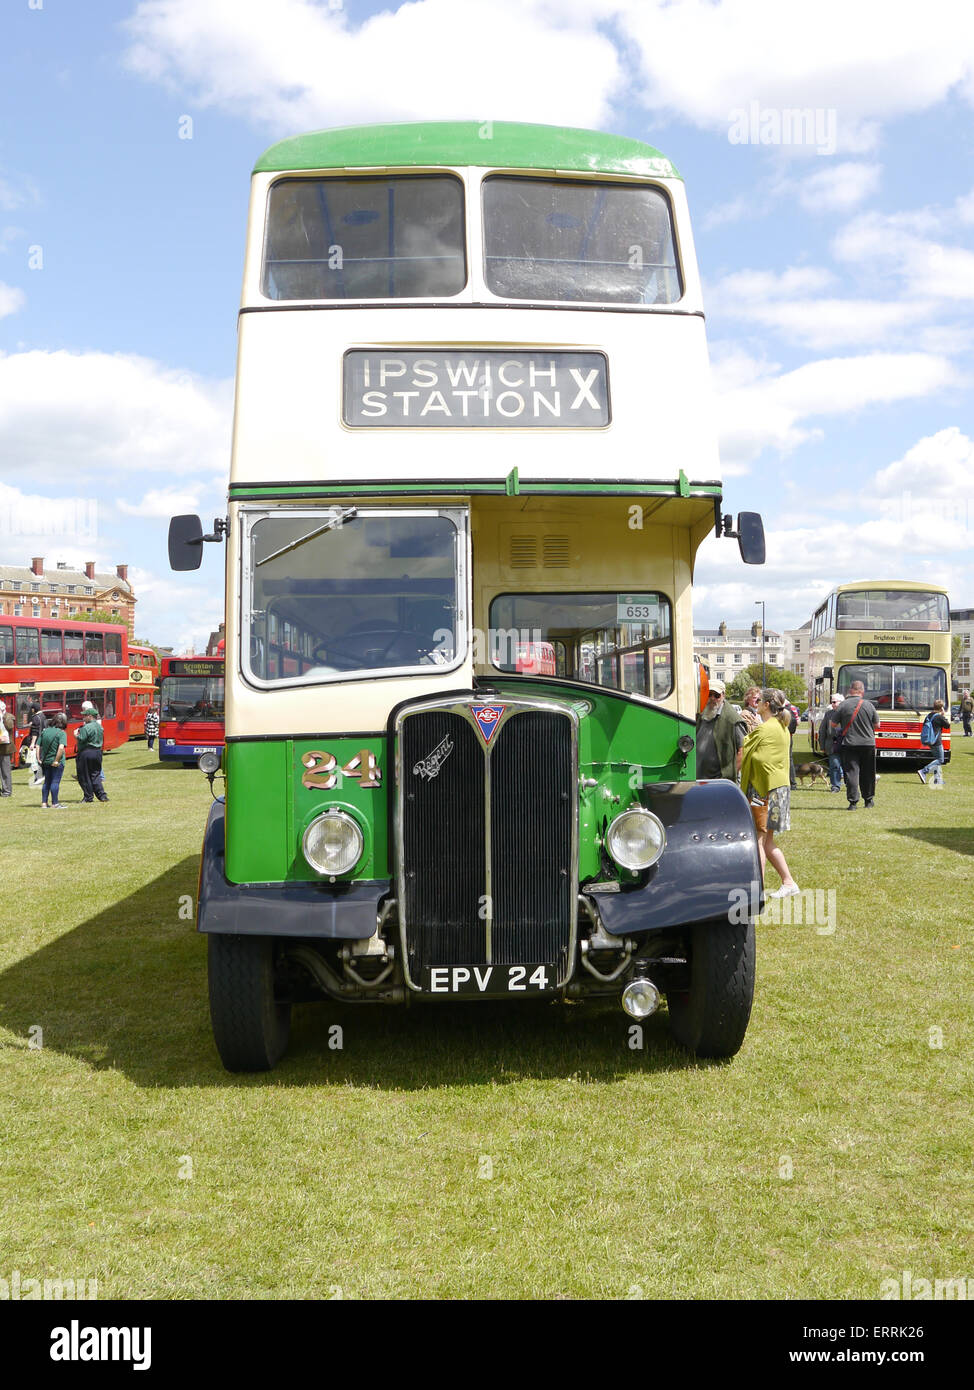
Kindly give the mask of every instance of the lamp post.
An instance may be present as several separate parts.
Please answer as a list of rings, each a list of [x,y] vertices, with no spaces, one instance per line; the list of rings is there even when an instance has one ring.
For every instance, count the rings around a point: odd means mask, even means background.
[[[762,685],[763,687],[767,687],[765,655],[765,600],[755,601],[756,606],[760,604],[762,611],[761,638]]]

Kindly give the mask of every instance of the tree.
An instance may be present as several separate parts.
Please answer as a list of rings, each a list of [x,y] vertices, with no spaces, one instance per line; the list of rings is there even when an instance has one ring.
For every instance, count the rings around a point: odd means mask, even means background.
[[[117,613],[113,613],[106,609],[91,609],[71,615],[71,621],[106,623],[127,626],[125,617]]]
[[[741,703],[749,686],[762,686],[765,671],[768,686],[782,690],[788,700],[800,707],[804,707],[808,698],[808,690],[804,678],[793,672],[779,668],[769,662],[763,669],[761,663],[756,663],[736,673],[733,680],[726,688],[726,698],[735,703]]]
[[[963,640],[960,634],[954,634],[951,639],[951,684],[952,688],[959,688],[958,664],[964,653]]]

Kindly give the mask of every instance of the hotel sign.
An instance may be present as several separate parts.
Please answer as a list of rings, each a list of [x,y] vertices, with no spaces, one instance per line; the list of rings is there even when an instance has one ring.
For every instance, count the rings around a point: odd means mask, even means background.
[[[355,428],[603,428],[610,423],[607,362],[604,353],[553,351],[460,351],[429,349],[421,351],[351,350],[345,354],[343,381],[343,422]]]

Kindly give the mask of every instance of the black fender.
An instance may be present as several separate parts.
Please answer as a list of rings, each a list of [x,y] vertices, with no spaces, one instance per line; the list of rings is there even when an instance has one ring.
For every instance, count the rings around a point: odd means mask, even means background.
[[[762,879],[756,832],[748,803],[738,786],[727,779],[644,787],[639,801],[658,816],[666,829],[666,846],[660,860],[646,873],[643,883],[612,892],[597,892],[587,895],[609,935],[630,936],[724,918],[739,922],[758,913],[763,905]]]
[[[237,885],[228,882],[225,875],[225,806],[222,798],[213,802],[209,813],[202,848],[196,930],[203,933],[351,940],[371,937],[376,929],[379,902],[390,892],[390,880],[350,882],[332,884],[296,883]]]

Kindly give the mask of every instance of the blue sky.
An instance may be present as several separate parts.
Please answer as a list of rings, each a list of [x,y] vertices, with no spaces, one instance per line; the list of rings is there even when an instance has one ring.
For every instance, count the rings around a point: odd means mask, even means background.
[[[185,650],[202,642],[222,610],[222,569],[211,549],[198,576],[169,575],[164,534],[173,509],[222,514],[249,170],[260,151],[283,134],[359,121],[453,117],[519,119],[606,129],[656,143],[686,177],[708,312],[727,507],[761,509],[770,533],[766,570],[743,570],[732,546],[708,543],[701,553],[694,613],[700,626],[748,624],[763,597],[770,627],[798,626],[833,582],[869,576],[925,578],[950,585],[955,606],[974,606],[974,422],[971,411],[974,286],[974,9],[962,0],[926,0],[919,24],[914,0],[822,0],[814,7],[768,0],[433,0],[386,8],[348,0],[6,0],[0,12],[0,561],[129,562],[137,590],[139,635]],[[822,139],[786,144],[741,143],[742,123],[756,112],[769,136],[797,109],[814,111]],[[77,499],[97,499],[97,535],[72,532]]]

